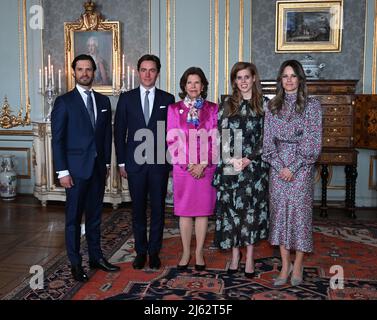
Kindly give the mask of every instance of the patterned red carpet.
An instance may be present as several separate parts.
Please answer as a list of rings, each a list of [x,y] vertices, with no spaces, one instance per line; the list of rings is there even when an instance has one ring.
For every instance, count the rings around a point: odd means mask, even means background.
[[[213,220],[210,225],[205,248],[205,255],[207,270],[200,272],[194,270],[193,266],[196,261],[191,261],[189,270],[183,272],[176,269],[181,247],[176,218],[168,215],[161,258],[163,266],[159,271],[150,270],[147,266],[144,270],[134,270],[131,266],[134,256],[132,233],[130,229],[130,212],[124,209],[117,212],[103,225],[103,247],[107,257],[111,257],[110,261],[120,265],[121,271],[117,273],[90,272],[90,281],[82,286],[71,279],[68,263],[65,254],[49,266],[45,279],[45,290],[31,290],[27,285],[27,281],[5,298],[10,299],[41,299],[58,300],[62,299],[85,300],[266,300],[344,300],[348,299],[371,300],[377,299],[377,223],[358,222],[351,220],[344,222],[329,220],[316,220],[314,230],[315,252],[305,258],[304,281],[300,286],[293,287],[289,284],[277,289],[272,286],[272,280],[278,273],[280,261],[277,249],[270,246],[267,241],[261,242],[255,249],[257,276],[253,279],[246,279],[242,272],[231,276],[226,273],[230,258],[230,251],[224,252],[213,246]],[[331,289],[330,280],[332,276],[340,274],[344,271],[344,289]],[[195,241],[193,238],[192,249],[192,257],[195,257],[194,250]],[[334,266],[340,266],[344,269],[329,270]],[[84,266],[88,270],[86,260]],[[245,266],[243,260],[240,266]]]

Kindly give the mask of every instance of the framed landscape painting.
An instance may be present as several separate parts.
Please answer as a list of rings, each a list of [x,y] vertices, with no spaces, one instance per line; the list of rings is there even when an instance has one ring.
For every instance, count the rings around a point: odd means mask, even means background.
[[[276,1],[276,28],[275,51],[278,52],[341,52],[343,8],[343,0],[338,0],[334,1]]]

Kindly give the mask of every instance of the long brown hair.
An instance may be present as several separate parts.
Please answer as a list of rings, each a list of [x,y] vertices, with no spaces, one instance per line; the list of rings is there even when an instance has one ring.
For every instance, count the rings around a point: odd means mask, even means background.
[[[284,101],[285,91],[282,85],[282,76],[286,67],[290,66],[293,70],[299,80],[299,84],[297,94],[297,99],[295,108],[296,112],[301,114],[304,111],[306,102],[308,96],[308,92],[306,82],[306,78],[304,70],[300,62],[296,60],[286,60],[281,64],[278,75],[277,79],[276,90],[276,96],[270,101],[269,106],[270,111],[274,114],[278,113],[282,108]]]
[[[234,116],[238,111],[240,104],[243,99],[242,95],[236,84],[237,73],[242,70],[247,69],[250,71],[251,75],[255,80],[252,86],[252,96],[250,102],[251,108],[255,113],[260,115],[263,114],[263,100],[262,89],[259,74],[256,67],[253,63],[245,62],[236,62],[232,68],[230,77],[232,89],[232,93],[227,102],[229,110],[227,116]]]

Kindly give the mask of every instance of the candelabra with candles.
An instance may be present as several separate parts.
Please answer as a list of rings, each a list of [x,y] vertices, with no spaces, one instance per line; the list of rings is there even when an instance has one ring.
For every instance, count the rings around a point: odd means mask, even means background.
[[[51,114],[54,100],[56,96],[61,94],[61,71],[59,68],[58,75],[58,87],[56,92],[55,81],[54,67],[51,63],[51,57],[52,56],[48,55],[48,66],[44,66],[44,82],[42,75],[42,69],[39,69],[39,92],[46,100],[48,107],[48,112],[43,121],[50,122],[51,120]]]
[[[115,86],[115,68],[113,71],[113,85],[112,90],[113,96],[116,96],[135,88],[135,71],[133,68],[131,71],[130,66],[127,66],[127,83],[126,80],[126,75],[125,60],[125,56],[123,53],[122,58],[121,81],[121,85],[120,89],[117,90]]]

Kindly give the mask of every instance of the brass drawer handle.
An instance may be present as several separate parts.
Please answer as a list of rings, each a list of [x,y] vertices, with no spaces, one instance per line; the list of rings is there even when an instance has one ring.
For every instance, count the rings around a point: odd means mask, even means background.
[[[337,121],[337,118],[334,118],[333,121]]]
[[[327,139],[327,142],[330,142],[331,140],[332,139]]]
[[[337,108],[334,108],[335,113],[337,110]]]
[[[333,129],[333,132],[337,132],[337,129]]]

